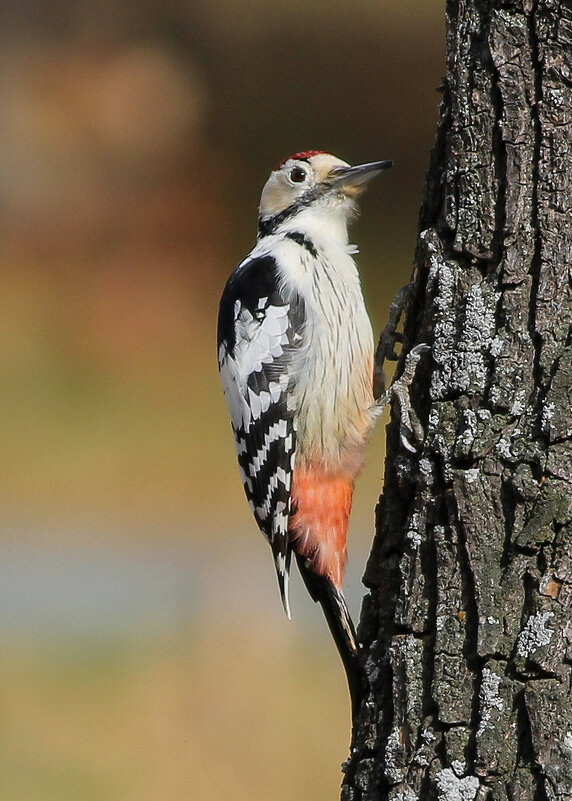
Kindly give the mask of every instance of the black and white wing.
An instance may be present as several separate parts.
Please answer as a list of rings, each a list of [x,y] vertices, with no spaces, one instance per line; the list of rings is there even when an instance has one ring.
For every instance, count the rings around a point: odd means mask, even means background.
[[[293,380],[292,361],[301,344],[304,319],[304,306],[298,296],[286,297],[280,283],[275,261],[270,255],[244,261],[229,278],[221,299],[218,324],[218,358],[223,386],[232,421],[240,470],[246,494],[259,527],[269,540],[274,556],[283,603],[289,618],[288,584],[291,550],[288,544],[288,521],[290,512],[292,473],[296,449],[296,435],[293,410],[288,403]]]

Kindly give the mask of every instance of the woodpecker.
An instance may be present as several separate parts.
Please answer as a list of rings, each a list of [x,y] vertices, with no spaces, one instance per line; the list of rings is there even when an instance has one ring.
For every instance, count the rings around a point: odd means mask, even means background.
[[[393,161],[380,161],[354,166],[324,151],[303,151],[285,160],[270,174],[260,197],[257,244],[231,274],[221,297],[218,324],[218,359],[223,387],[232,422],[239,465],[246,495],[257,524],[271,545],[284,609],[291,618],[288,585],[292,553],[313,601],[320,602],[345,667],[354,709],[358,699],[360,679],[357,638],[342,590],[346,565],[346,540],[355,479],[363,464],[364,452],[375,423],[387,401],[387,392],[378,402],[374,397],[374,340],[354,258],[357,248],[348,241],[348,223],[356,214],[356,201],[370,180],[393,165]]]

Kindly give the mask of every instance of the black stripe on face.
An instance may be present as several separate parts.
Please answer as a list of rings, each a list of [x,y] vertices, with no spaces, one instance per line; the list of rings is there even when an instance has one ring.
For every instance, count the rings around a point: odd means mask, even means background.
[[[274,233],[283,222],[296,214],[301,209],[311,204],[324,194],[329,187],[326,181],[309,189],[292,204],[282,211],[270,217],[260,217],[258,221],[258,226],[259,238]]]

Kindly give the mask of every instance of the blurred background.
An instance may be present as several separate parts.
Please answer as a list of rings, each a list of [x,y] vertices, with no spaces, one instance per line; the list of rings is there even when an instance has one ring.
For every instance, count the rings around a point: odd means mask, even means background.
[[[2,444],[0,599],[0,797],[14,801],[317,801],[336,798],[349,740],[349,706],[341,667],[322,618],[296,578],[292,587],[293,624],[282,613],[270,552],[253,521],[243,496],[216,366],[215,330],[218,299],[227,276],[254,243],[259,192],[271,168],[295,150],[326,149],[353,163],[393,158],[396,166],[371,186],[353,233],[375,329],[383,326],[388,304],[410,273],[425,170],[434,135],[444,61],[443,7],[435,0],[324,2],[232,0],[41,0],[20,0],[0,6],[0,332]],[[360,579],[373,533],[373,514],[383,472],[383,432],[380,425],[358,488],[351,531],[348,598],[356,618],[363,592]]]

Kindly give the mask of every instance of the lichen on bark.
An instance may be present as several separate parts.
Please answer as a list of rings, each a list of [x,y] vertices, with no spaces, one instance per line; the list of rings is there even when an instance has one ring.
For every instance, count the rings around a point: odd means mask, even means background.
[[[369,688],[356,723],[342,793],[342,801],[479,801],[561,801],[572,798],[572,214],[572,4],[555,0],[507,2],[500,0],[455,0],[447,3],[447,68],[437,136],[427,179],[405,335],[405,349],[421,341],[432,344],[431,357],[423,361],[411,395],[426,432],[419,454],[405,452],[393,422],[388,428],[388,452],[384,490],[377,511],[377,532],[364,579],[368,589],[360,624]]]

